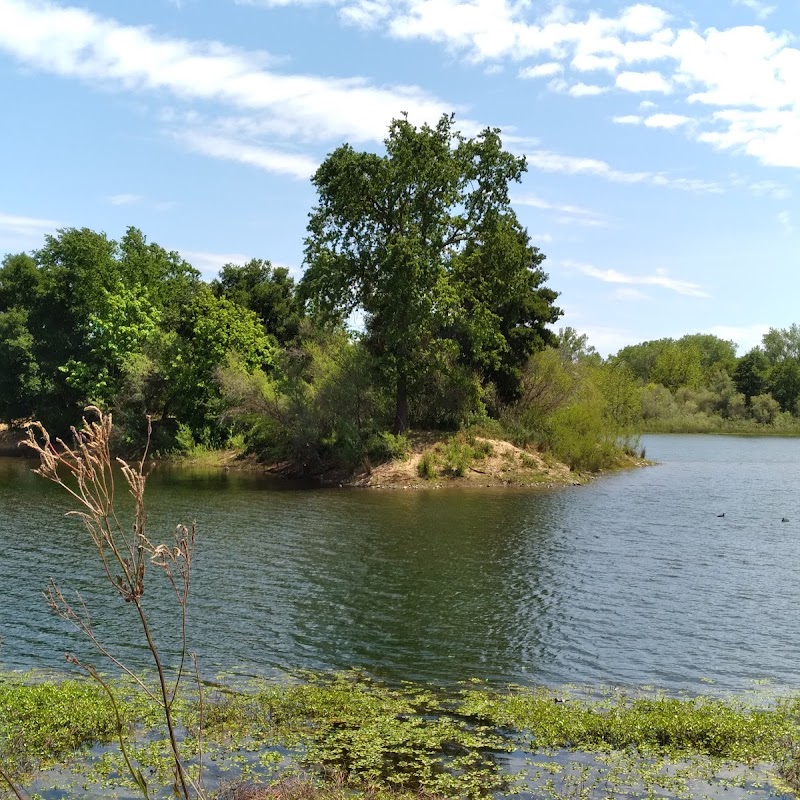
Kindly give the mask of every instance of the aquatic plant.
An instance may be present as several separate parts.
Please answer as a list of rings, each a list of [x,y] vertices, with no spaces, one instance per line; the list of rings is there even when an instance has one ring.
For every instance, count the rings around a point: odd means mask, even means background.
[[[188,656],[187,639],[187,614],[195,531],[194,526],[178,525],[171,545],[153,543],[146,534],[146,517],[144,501],[146,448],[140,461],[133,465],[111,457],[112,418],[91,405],[85,410],[98,418],[94,422],[84,418],[81,430],[72,429],[74,443],[70,446],[60,439],[53,441],[43,424],[31,423],[25,444],[38,455],[40,464],[35,472],[63,488],[79,508],[69,513],[81,520],[96,550],[97,557],[110,587],[121,601],[134,607],[141,635],[151,655],[157,678],[157,689],[152,689],[145,679],[115,656],[102,642],[79,593],[71,600],[52,579],[46,593],[51,610],[82,632],[105,658],[130,677],[160,711],[168,732],[176,794],[185,800],[205,796],[202,786],[202,757],[197,778],[193,779],[188,772],[179,746],[174,707],[185,671]],[[173,672],[165,666],[154,638],[151,624],[142,602],[149,565],[156,566],[171,588],[178,606],[177,624],[181,642],[179,664]],[[113,709],[120,748],[127,770],[144,797],[150,797],[147,781],[128,749],[119,699],[113,685],[94,665],[67,653],[67,660],[87,673],[105,692]],[[119,519],[115,502],[115,464],[120,471],[134,503],[132,523],[128,533]],[[10,776],[2,775],[12,787]]]

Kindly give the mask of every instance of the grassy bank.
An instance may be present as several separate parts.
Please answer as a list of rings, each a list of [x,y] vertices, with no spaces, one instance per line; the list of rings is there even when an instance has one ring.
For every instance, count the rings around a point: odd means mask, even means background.
[[[781,781],[796,784],[797,763],[793,754],[800,740],[799,702],[790,699],[762,709],[738,701],[701,698],[685,699],[613,693],[599,699],[516,688],[498,692],[470,683],[459,692],[445,694],[429,687],[406,684],[390,687],[355,673],[307,677],[303,682],[277,686],[259,682],[236,688],[217,684],[206,689],[202,704],[189,700],[179,708],[185,749],[196,772],[201,740],[210,796],[235,798],[237,785],[261,786],[264,797],[479,798],[526,789],[547,798],[583,798],[602,791],[607,797],[632,787],[648,796],[697,796],[699,780],[710,793],[731,781],[742,788],[765,779],[764,765]],[[38,682],[7,676],[0,683],[0,760],[28,785],[52,798],[107,795],[124,785],[119,746],[111,744],[115,729],[113,709],[98,687],[83,681]],[[121,709],[130,749],[143,771],[157,779],[168,797],[170,781],[168,749],[158,721],[139,692],[123,686]]]

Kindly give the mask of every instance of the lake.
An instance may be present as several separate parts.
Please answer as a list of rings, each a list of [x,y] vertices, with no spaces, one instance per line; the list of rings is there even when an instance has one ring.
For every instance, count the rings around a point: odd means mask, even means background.
[[[191,641],[205,675],[268,675],[359,667],[391,680],[421,680],[447,686],[474,676],[495,683],[648,686],[671,692],[743,692],[767,682],[777,692],[795,691],[800,678],[800,439],[648,435],[643,441],[656,466],[604,476],[590,485],[543,492],[511,489],[423,490],[291,489],[254,474],[157,468],[147,483],[150,538],[167,539],[176,523],[197,520],[198,540],[191,604]],[[98,635],[126,660],[145,665],[147,653],[137,644],[129,606],[109,602],[87,536],[77,520],[62,516],[69,507],[62,493],[30,473],[31,461],[0,458],[0,669],[61,668],[65,649],[86,657],[92,652],[82,637],[49,612],[41,594],[51,576],[66,590],[78,590],[92,613]],[[169,659],[176,654],[166,596],[153,569],[145,596]]]

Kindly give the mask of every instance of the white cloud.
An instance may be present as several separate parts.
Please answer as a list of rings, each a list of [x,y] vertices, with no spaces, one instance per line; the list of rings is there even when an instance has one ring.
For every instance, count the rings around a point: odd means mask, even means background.
[[[605,161],[591,158],[569,156],[544,150],[537,150],[525,153],[528,164],[534,168],[547,172],[574,175],[591,175],[618,183],[637,184],[642,183],[688,191],[706,193],[718,193],[722,190],[719,184],[698,179],[674,178],[662,173],[655,173],[648,171],[630,172],[614,168]]]
[[[547,89],[580,97],[614,88],[624,92],[670,94],[680,103],[713,106],[719,113],[710,118],[703,116],[686,127],[691,136],[718,149],[743,152],[769,166],[800,167],[800,148],[796,147],[800,125],[800,51],[789,34],[769,32],[761,25],[701,29],[696,22],[684,18],[679,25],[662,7],[638,2],[616,14],[590,9],[580,12],[574,4],[559,2],[541,5],[521,0],[398,0],[390,4],[383,0],[379,16],[389,36],[433,41],[473,62],[539,62],[518,68],[520,78],[552,77]],[[764,20],[773,8],[762,0],[735,0]],[[586,85],[573,77],[590,71],[609,74],[608,83],[597,79]],[[331,0],[345,9],[361,6],[351,0]],[[664,128],[656,114],[649,127]],[[675,108],[675,117],[689,117],[684,109]],[[773,120],[763,118],[763,111],[777,114]],[[648,102],[639,106],[642,111],[655,108]]]
[[[616,77],[615,85],[619,88],[629,92],[637,93],[644,92],[651,92],[670,93],[672,89],[670,82],[657,72],[637,72],[627,71],[619,73]]]
[[[512,196],[512,204],[519,206],[526,206],[546,211],[552,211],[558,215],[553,219],[560,224],[576,224],[594,227],[604,227],[608,225],[608,218],[590,209],[575,205],[552,202],[533,195]]]
[[[776,10],[775,6],[768,5],[760,0],[733,0],[734,5],[742,6],[747,8],[754,12],[759,19],[764,19],[771,15]]]
[[[790,213],[785,210],[778,213],[777,218],[784,231],[788,235],[794,234],[794,229]]]
[[[620,58],[613,56],[599,56],[592,53],[578,53],[572,60],[570,65],[572,68],[583,72],[604,70],[613,73],[617,70],[620,62]]]
[[[215,278],[223,266],[227,264],[235,264],[242,265],[248,262],[252,257],[239,253],[218,253],[178,249],[182,257],[193,266],[201,272],[202,276],[206,281]]]
[[[415,86],[378,87],[361,77],[339,78],[279,73],[269,68],[275,62],[267,53],[235,49],[217,42],[201,42],[155,35],[150,28],[126,26],[82,9],[29,0],[0,0],[0,49],[10,53],[22,63],[64,77],[136,91],[165,91],[183,100],[198,102],[220,102],[269,120],[272,130],[286,138],[316,141],[334,139],[354,141],[381,141],[392,118],[405,109],[413,121],[432,121],[453,108]]]
[[[144,199],[141,195],[126,193],[122,193],[109,196],[107,201],[112,205],[116,206],[131,205],[137,205],[142,203]]]
[[[365,29],[375,28],[391,15],[392,4],[386,0],[360,0],[359,2],[344,7],[340,12],[342,19],[349,23]]]
[[[698,139],[706,142],[721,150],[731,150],[744,152],[755,157],[765,165],[772,166],[800,168],[800,148],[796,145],[800,138],[800,99],[795,110],[768,110],[756,111],[735,109],[717,112],[713,116],[714,120],[724,126],[722,130],[700,132]]]
[[[661,113],[652,115],[643,120],[643,124],[647,127],[654,128],[662,128],[671,130],[689,123],[692,121],[689,117],[677,114]]]
[[[800,51],[790,34],[770,32],[760,25],[702,29],[692,20],[677,22],[662,7],[636,2],[615,13],[587,9],[585,4],[552,3],[541,5],[518,0],[252,0],[266,6],[324,4],[336,9],[344,21],[364,26],[378,26],[390,36],[436,42],[471,61],[499,69],[505,59],[517,64],[520,78],[551,77],[548,89],[581,97],[609,91],[668,94],[675,100],[670,114],[652,114],[645,126],[658,128],[684,126],[690,136],[717,149],[744,153],[769,166],[800,168]],[[277,70],[278,60],[266,53],[232,48],[220,43],[157,35],[151,28],[127,26],[81,8],[60,6],[48,0],[0,0],[0,47],[29,67],[100,86],[166,94],[190,104],[220,103],[234,109],[263,129],[260,136],[289,142],[382,141],[389,121],[405,109],[413,122],[433,121],[454,107],[417,86],[382,86],[363,78],[289,74]],[[763,17],[769,8],[762,0],[740,0]],[[691,107],[711,107],[689,123]],[[464,130],[481,128],[474,120],[460,120]],[[589,71],[597,76],[588,84],[576,77]],[[271,141],[257,141],[252,145],[275,150]]]
[[[42,245],[43,237],[48,234],[53,234],[58,228],[62,227],[62,223],[54,220],[7,214],[0,210],[0,250],[10,251],[28,249]]]
[[[607,87],[582,83],[580,83],[570,86],[566,93],[574,97],[594,96],[606,93],[610,89]]]
[[[559,62],[547,62],[521,69],[517,76],[521,78],[529,78],[550,77],[562,73],[564,68]]]
[[[230,138],[190,131],[175,134],[175,138],[193,152],[221,159],[228,160],[256,167],[269,172],[288,175],[297,179],[308,179],[316,170],[319,165],[317,161],[306,156],[291,153],[241,142]]]
[[[647,294],[636,288],[632,287],[622,287],[615,290],[614,295],[618,299],[628,301],[634,301],[638,302],[651,299]]]
[[[636,115],[622,115],[618,116],[614,116],[612,119],[613,122],[619,124],[635,125],[639,125],[643,123],[643,117]]]
[[[607,162],[597,159],[564,155],[544,150],[537,150],[526,153],[526,159],[529,165],[546,172],[559,173],[574,175],[592,175],[604,178],[615,182],[630,183],[638,183],[645,182],[651,173],[643,172],[630,173],[612,168]]]
[[[216,278],[223,266],[227,264],[244,265],[254,257],[238,252],[223,253],[191,250],[176,248],[184,259],[201,272],[202,277],[206,280],[210,280]],[[279,263],[272,261],[272,267],[285,267],[296,280],[302,275],[302,270],[296,266]]]
[[[791,196],[791,191],[784,185],[778,182],[769,180],[764,180],[751,183],[748,187],[753,194],[758,197],[767,196],[780,200],[786,199]]]
[[[683,115],[662,113],[645,117],[638,115],[622,115],[613,117],[612,121],[618,124],[641,125],[652,128],[661,128],[671,130],[686,124],[692,122],[692,119]]]
[[[685,296],[706,298],[710,296],[705,289],[697,283],[677,279],[670,277],[665,269],[657,269],[653,275],[629,275],[613,269],[603,269],[587,264],[577,262],[565,261],[563,265],[575,269],[585,275],[607,283],[631,286],[655,286],[669,290]]]

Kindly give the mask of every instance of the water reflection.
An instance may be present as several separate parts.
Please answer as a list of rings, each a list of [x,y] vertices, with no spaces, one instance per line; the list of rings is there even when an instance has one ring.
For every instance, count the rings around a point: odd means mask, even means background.
[[[193,643],[206,670],[261,675],[295,670],[361,667],[393,679],[415,679],[447,684],[474,676],[498,682],[653,684],[669,690],[706,691],[708,679],[721,689],[747,689],[756,679],[771,678],[776,687],[794,687],[800,633],[797,523],[780,524],[781,516],[800,521],[792,492],[800,477],[800,441],[658,436],[647,441],[649,455],[662,458],[662,466],[607,477],[588,486],[543,493],[515,491],[430,491],[288,490],[253,474],[156,470],[150,481],[149,527],[154,538],[167,538],[176,523],[197,520],[200,540],[191,608]],[[0,459],[0,636],[5,639],[0,658],[5,667],[54,666],[65,648],[89,656],[87,644],[48,613],[40,593],[51,576],[82,592],[107,640],[126,658],[143,660],[146,655],[107,601],[85,535],[76,521],[62,517],[67,502],[19,460]],[[146,598],[168,656],[176,653],[168,594],[150,585]]]

